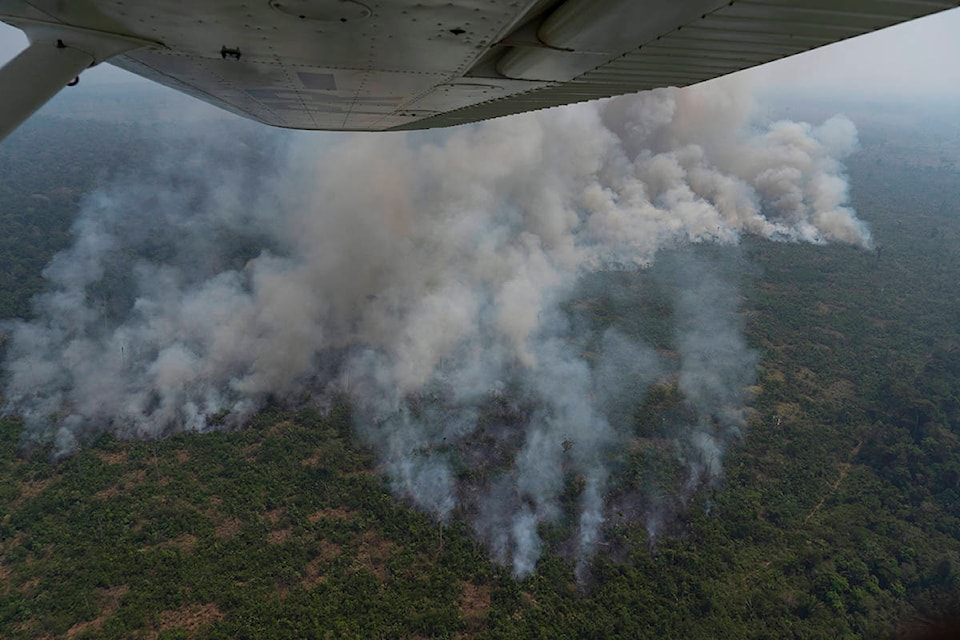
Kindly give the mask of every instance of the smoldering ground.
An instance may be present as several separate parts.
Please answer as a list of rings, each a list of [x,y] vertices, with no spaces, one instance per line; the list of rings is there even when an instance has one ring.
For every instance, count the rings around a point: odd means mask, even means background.
[[[791,122],[753,125],[749,97],[733,85],[714,84],[685,91],[670,90],[509,118],[442,133],[291,136],[243,126],[234,131],[189,130],[165,139],[149,173],[133,175],[87,197],[75,224],[73,246],[56,256],[44,272],[49,290],[35,299],[35,319],[12,325],[5,366],[7,410],[24,418],[23,444],[52,443],[56,457],[68,454],[98,432],[139,439],[243,424],[268,399],[295,404],[346,394],[352,402],[357,433],[377,450],[395,492],[443,521],[462,513],[496,559],[521,576],[531,573],[542,550],[541,527],[565,522],[574,533],[568,547],[581,564],[594,553],[608,519],[610,487],[623,484],[616,460],[636,437],[636,412],[651,385],[672,384],[682,394],[684,410],[660,434],[685,471],[676,502],[719,477],[723,452],[743,429],[744,389],[752,381],[755,356],[743,342],[734,287],[705,268],[676,262],[667,349],[615,323],[594,322],[591,276],[647,268],[659,252],[688,243],[735,244],[744,233],[788,241],[870,243],[868,231],[849,208],[841,159],[856,146],[856,130],[844,117],[816,126]]]

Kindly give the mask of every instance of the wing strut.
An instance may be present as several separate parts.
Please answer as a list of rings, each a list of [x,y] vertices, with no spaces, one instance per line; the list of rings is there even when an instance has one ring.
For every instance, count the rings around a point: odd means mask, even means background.
[[[12,16],[0,15],[0,20],[24,30],[31,44],[0,70],[0,141],[64,87],[73,82],[84,69],[127,51],[143,47],[163,48],[162,44],[128,34],[107,32],[59,23]]]
[[[88,53],[65,45],[60,40],[56,42],[33,42],[26,49],[0,69],[0,87],[4,96],[0,103],[0,141],[21,123],[94,62],[94,58]]]

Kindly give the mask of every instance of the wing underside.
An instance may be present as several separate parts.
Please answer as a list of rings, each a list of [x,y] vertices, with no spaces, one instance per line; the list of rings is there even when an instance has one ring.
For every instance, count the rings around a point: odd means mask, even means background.
[[[0,0],[0,19],[49,38],[61,26],[66,34],[99,34],[138,43],[121,52],[98,58],[233,112],[271,125],[303,129],[354,130],[418,129],[467,123],[504,115],[665,86],[690,85],[952,7],[959,3],[930,0],[760,0],[740,1],[676,0],[385,0],[378,2],[343,0],[175,1],[39,0]]]

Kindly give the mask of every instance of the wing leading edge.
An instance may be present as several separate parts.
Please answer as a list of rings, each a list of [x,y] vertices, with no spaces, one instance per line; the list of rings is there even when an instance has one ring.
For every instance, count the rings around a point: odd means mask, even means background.
[[[263,0],[240,2],[221,0],[126,2],[107,0],[0,0],[0,19],[26,30],[34,57],[46,59],[45,46],[79,50],[69,69],[57,67],[50,81],[56,86],[83,59],[108,62],[233,112],[270,125],[302,129],[353,130],[400,130],[450,126],[526,111],[665,86],[690,85],[959,5],[958,1],[918,0],[642,0]],[[5,72],[0,72],[2,94],[37,93],[32,82]]]

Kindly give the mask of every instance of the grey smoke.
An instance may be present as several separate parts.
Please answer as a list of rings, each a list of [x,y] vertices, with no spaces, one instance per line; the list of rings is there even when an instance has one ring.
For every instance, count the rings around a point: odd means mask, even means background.
[[[740,336],[735,289],[702,271],[676,281],[677,372],[647,343],[614,327],[588,328],[572,313],[588,273],[648,267],[660,251],[688,243],[735,243],[745,233],[777,240],[871,244],[868,231],[849,208],[841,158],[856,147],[856,129],[842,116],[818,126],[782,122],[755,129],[748,96],[733,85],[714,84],[686,91],[669,90],[510,118],[431,135],[287,136],[256,132],[187,132],[190,143],[158,155],[153,175],[135,177],[89,195],[74,228],[75,242],[46,268],[49,290],[35,299],[36,319],[12,326],[6,365],[8,410],[25,418],[24,444],[52,443],[57,457],[68,454],[97,432],[137,439],[241,425],[269,399],[299,403],[347,393],[355,409],[357,432],[377,450],[396,493],[443,521],[462,513],[496,558],[522,577],[532,572],[542,551],[541,526],[558,523],[574,529],[573,553],[581,570],[601,541],[616,458],[633,437],[632,414],[650,384],[674,376],[695,418],[672,432],[689,470],[688,492],[719,477],[722,454],[743,427],[744,390],[752,379],[755,358]]]
[[[677,288],[676,321],[676,344],[680,357],[678,386],[697,420],[688,426],[687,445],[693,454],[685,456],[690,471],[685,490],[690,492],[702,484],[715,482],[721,473],[721,463],[726,446],[740,437],[746,423],[744,412],[748,387],[754,383],[757,354],[745,344],[736,307],[736,289],[729,283],[718,279],[715,271],[707,271],[703,262],[688,262],[682,265],[672,260],[673,278],[685,282]]]

